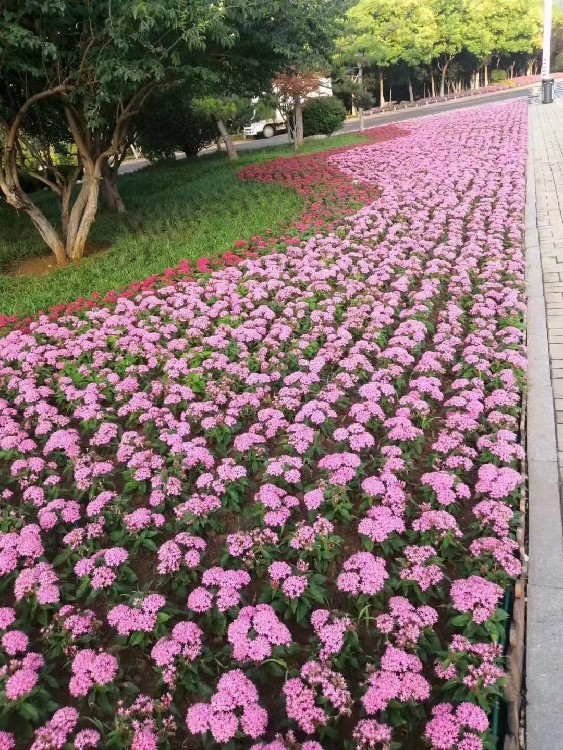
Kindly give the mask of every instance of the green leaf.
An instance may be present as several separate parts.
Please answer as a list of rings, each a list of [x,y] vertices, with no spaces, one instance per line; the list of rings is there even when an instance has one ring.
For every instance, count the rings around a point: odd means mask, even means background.
[[[18,709],[19,714],[23,717],[35,723],[39,723],[39,712],[32,703],[26,702],[22,702]]]

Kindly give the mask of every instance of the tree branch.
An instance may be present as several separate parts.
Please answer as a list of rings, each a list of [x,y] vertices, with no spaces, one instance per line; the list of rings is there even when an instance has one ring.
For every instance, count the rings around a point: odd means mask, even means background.
[[[32,96],[21,106],[10,127],[6,139],[6,150],[13,149],[17,135],[22,123],[30,109],[38,102],[51,97],[55,97],[73,90],[74,86],[67,84],[61,84],[50,89],[40,92]]]

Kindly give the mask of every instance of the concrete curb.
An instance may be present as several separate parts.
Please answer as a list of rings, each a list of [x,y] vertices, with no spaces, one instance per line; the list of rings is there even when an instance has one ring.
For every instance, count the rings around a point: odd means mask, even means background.
[[[542,269],[541,247],[536,214],[536,175],[534,165],[532,115],[530,110],[530,145],[527,168],[526,223],[526,286],[528,302],[527,320],[528,366],[527,436],[529,509],[528,518],[529,553],[526,672],[526,750],[563,750],[563,530],[559,489],[555,416],[548,343],[546,308]]]

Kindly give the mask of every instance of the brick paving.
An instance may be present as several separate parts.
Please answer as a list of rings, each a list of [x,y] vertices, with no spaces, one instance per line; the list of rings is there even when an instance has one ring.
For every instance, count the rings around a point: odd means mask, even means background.
[[[563,197],[563,100],[557,100],[552,104],[530,109],[531,126],[530,140],[534,162],[536,189],[536,212],[547,314],[549,350],[557,426],[560,475],[563,468]]]
[[[527,310],[527,334],[529,361],[527,415],[528,493],[528,546],[529,560],[527,594],[526,713],[526,750],[563,750],[563,529],[561,505],[561,488],[563,481],[563,100],[557,96],[553,104],[529,106],[529,152],[527,178],[526,222]]]

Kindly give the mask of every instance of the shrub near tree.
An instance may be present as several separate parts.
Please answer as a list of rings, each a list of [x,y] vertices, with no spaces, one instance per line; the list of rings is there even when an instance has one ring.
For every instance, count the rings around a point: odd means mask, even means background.
[[[346,109],[342,101],[337,96],[310,98],[303,109],[303,125],[305,137],[319,134],[326,135],[330,135],[341,128],[345,121],[346,115]]]
[[[217,132],[215,123],[209,114],[203,112],[192,105],[190,92],[184,86],[175,86],[153,94],[147,101],[138,121],[136,142],[145,156],[153,161],[162,159],[173,158],[176,151],[182,151],[188,156],[194,156],[207,143],[215,138]]]

